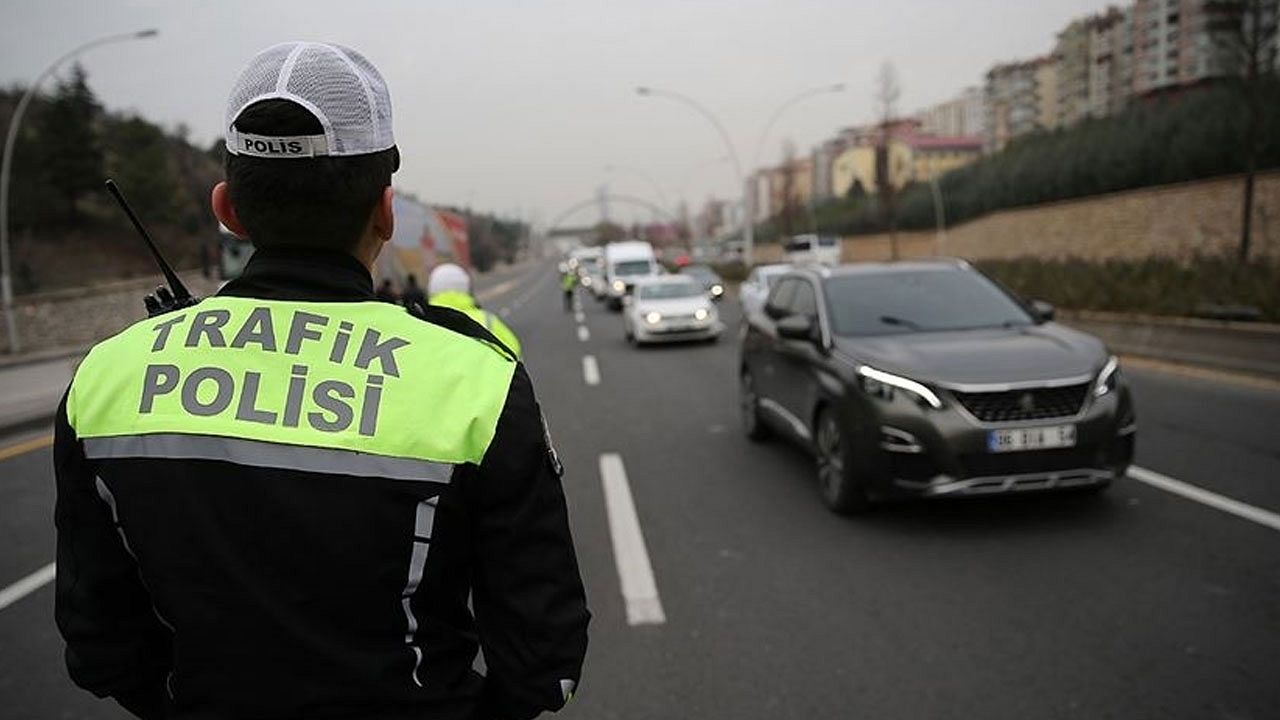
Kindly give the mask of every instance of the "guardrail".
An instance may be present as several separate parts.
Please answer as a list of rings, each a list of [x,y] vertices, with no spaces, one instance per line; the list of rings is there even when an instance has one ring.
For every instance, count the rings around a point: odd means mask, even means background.
[[[1062,323],[1099,337],[1115,352],[1257,375],[1280,379],[1280,324],[1250,323],[1087,311],[1065,311],[1059,311],[1058,320]]]

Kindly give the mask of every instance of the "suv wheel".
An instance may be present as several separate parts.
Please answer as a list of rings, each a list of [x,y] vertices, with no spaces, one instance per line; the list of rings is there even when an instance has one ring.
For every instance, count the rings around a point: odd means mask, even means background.
[[[862,512],[868,509],[871,503],[861,482],[854,476],[853,465],[849,460],[850,452],[836,413],[829,408],[821,411],[816,422],[815,449],[819,489],[824,503],[832,510],[841,514],[850,514]]]
[[[760,420],[759,403],[759,398],[756,392],[754,379],[749,370],[743,370],[740,380],[740,409],[743,428],[748,439],[758,442],[768,439],[771,434],[770,429]]]

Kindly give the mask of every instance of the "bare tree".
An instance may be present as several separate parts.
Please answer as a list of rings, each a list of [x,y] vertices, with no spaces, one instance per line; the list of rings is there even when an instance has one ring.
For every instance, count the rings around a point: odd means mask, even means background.
[[[885,61],[880,67],[876,81],[875,99],[880,121],[880,131],[878,135],[876,149],[876,184],[880,205],[890,236],[891,259],[896,260],[900,258],[896,230],[896,190],[892,181],[891,137],[896,116],[897,103],[901,93],[901,87],[896,69],[891,61]]]
[[[1277,29],[1280,18],[1280,0],[1221,0],[1219,7],[1229,19],[1226,31],[1219,35],[1219,42],[1231,65],[1243,69],[1246,109],[1245,136],[1244,140],[1246,164],[1240,242],[1237,258],[1241,264],[1248,261],[1251,240],[1257,165],[1263,108],[1268,87],[1268,76],[1276,74]]]
[[[788,140],[783,144],[783,160],[781,165],[779,227],[782,235],[787,238],[796,231],[796,214],[797,208],[795,168],[795,161],[796,147],[792,141]]]

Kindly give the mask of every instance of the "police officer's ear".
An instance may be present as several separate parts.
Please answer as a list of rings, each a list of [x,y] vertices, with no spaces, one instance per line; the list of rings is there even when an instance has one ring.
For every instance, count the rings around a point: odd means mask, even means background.
[[[393,234],[395,225],[393,209],[394,193],[393,189],[389,184],[383,191],[374,209],[371,220],[373,229],[377,237],[383,240],[390,240]]]
[[[248,239],[249,234],[240,221],[231,202],[226,181],[215,184],[211,194],[211,205],[214,215],[228,230],[241,239]]]

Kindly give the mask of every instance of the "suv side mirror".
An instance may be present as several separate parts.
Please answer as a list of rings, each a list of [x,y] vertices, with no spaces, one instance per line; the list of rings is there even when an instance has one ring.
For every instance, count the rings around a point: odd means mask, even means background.
[[[1056,314],[1056,309],[1052,304],[1042,300],[1034,299],[1029,302],[1032,312],[1039,321],[1043,322],[1054,321]]]
[[[813,318],[804,315],[792,314],[778,320],[776,326],[779,337],[788,339],[810,341],[814,339],[815,324]]]

